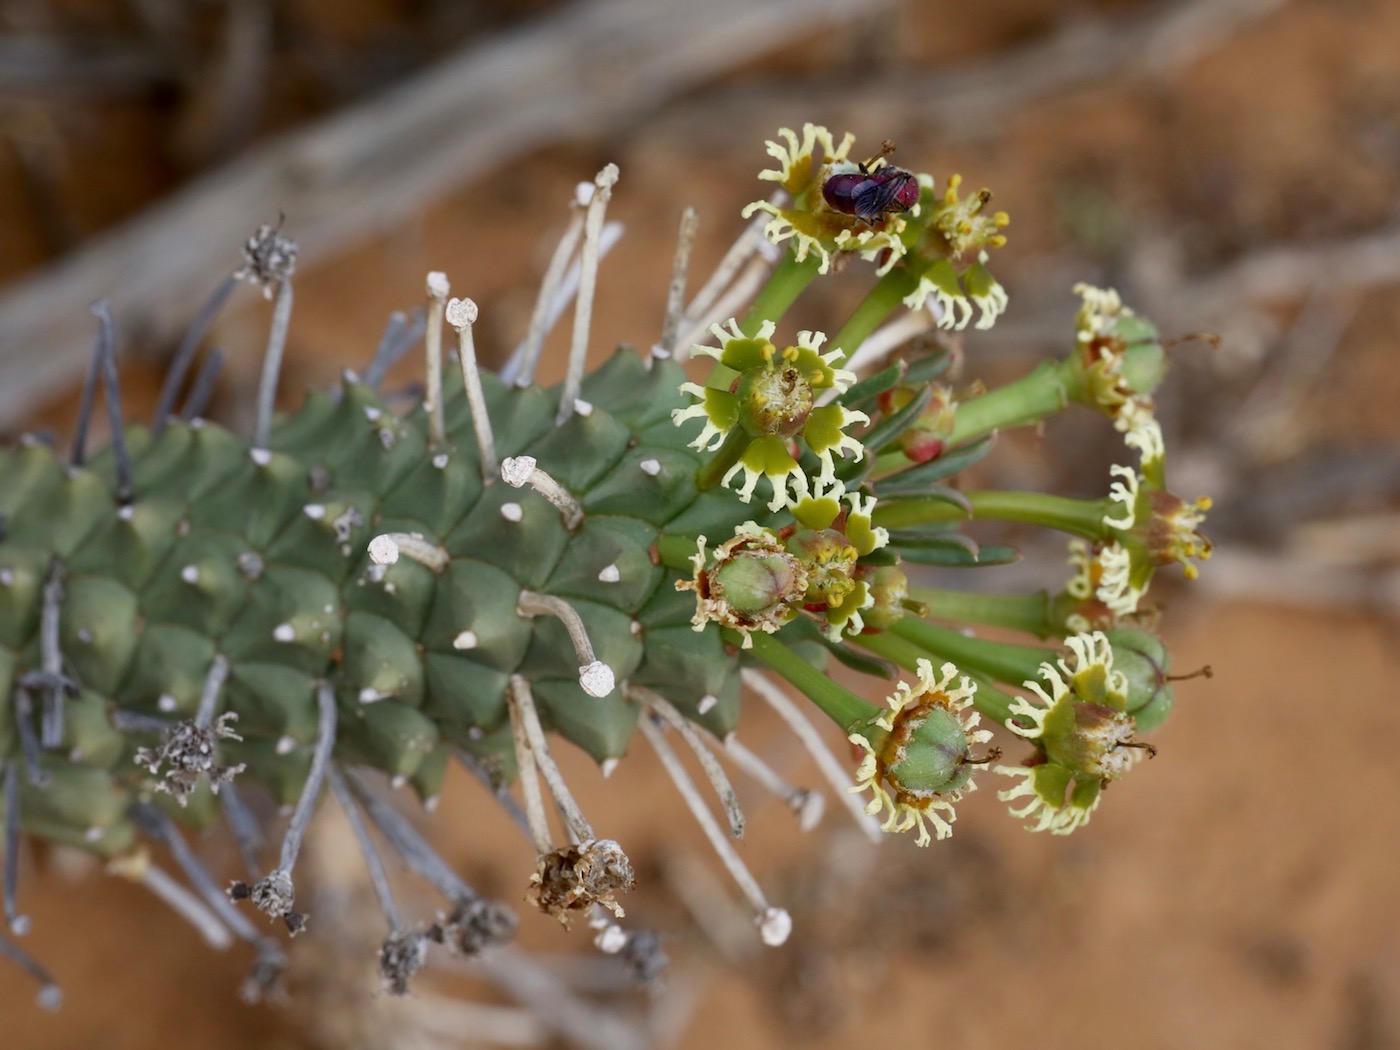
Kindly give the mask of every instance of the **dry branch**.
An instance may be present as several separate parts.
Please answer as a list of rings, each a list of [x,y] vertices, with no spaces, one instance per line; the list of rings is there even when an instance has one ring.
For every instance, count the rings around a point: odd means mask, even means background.
[[[292,220],[307,263],[402,219],[467,180],[549,142],[587,135],[632,122],[674,95],[802,32],[872,14],[888,0],[706,0],[598,0],[567,6],[562,12],[464,52],[369,101],[263,146],[199,180],[78,252],[0,293],[0,419],[9,418],[68,384],[81,369],[92,339],[87,303],[108,297],[127,331],[135,320],[151,333],[169,334],[188,314],[188,305],[236,267],[237,249],[252,228],[283,210]]]

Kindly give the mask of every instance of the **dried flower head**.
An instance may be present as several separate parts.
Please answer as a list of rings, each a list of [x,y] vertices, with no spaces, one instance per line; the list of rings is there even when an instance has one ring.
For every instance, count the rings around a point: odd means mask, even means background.
[[[513,938],[518,926],[518,918],[511,909],[497,902],[474,897],[458,900],[451,912],[445,915],[440,914],[428,931],[429,938],[457,954],[475,955],[485,948],[505,943]]]
[[[295,898],[295,890],[290,872],[279,867],[252,885],[238,880],[230,884],[227,895],[234,901],[251,900],[256,907],[270,918],[282,918],[290,934],[294,937],[306,927],[306,915],[292,910]]]
[[[243,250],[244,264],[233,276],[237,279],[247,281],[260,287],[265,298],[271,298],[279,285],[293,276],[298,253],[298,243],[282,233],[282,218],[276,226],[264,224],[247,240]]]
[[[392,995],[402,996],[407,994],[409,981],[426,964],[429,939],[427,932],[416,931],[400,931],[390,934],[381,945],[378,956],[378,969],[386,990]]]
[[[636,883],[631,863],[617,842],[605,839],[588,841],[554,850],[539,857],[537,870],[531,877],[527,899],[543,912],[554,916],[567,926],[573,914],[585,911],[596,903],[620,918],[624,913],[616,898],[617,894],[631,890]]]
[[[236,712],[224,712],[211,725],[201,726],[194,720],[182,720],[166,731],[162,744],[155,748],[138,748],[133,760],[159,778],[154,784],[156,791],[172,794],[182,807],[203,777],[207,779],[213,792],[217,793],[221,784],[229,782],[245,769],[245,765],[223,766],[215,763],[217,741],[225,739],[239,741],[243,740],[228,724],[237,720]]]

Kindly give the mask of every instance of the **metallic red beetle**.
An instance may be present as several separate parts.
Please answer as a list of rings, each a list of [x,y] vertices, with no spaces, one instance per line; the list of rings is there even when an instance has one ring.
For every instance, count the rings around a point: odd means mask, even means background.
[[[868,171],[866,164],[861,164],[858,171],[833,175],[823,184],[822,193],[827,205],[836,211],[854,216],[872,226],[890,213],[907,211],[919,201],[920,187],[914,174],[891,165]]]

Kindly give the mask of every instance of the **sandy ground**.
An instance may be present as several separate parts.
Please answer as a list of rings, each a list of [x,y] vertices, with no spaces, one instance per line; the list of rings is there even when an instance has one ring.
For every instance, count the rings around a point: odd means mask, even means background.
[[[988,789],[963,804],[954,838],[926,852],[889,840],[874,854],[851,838],[834,810],[822,834],[803,840],[776,806],[755,802],[745,854],[778,901],[792,905],[798,929],[787,948],[727,961],[689,925],[667,890],[677,856],[704,855],[701,841],[648,756],[635,756],[609,782],[577,760],[567,766],[587,811],[638,856],[648,877],[632,915],[669,932],[684,1047],[999,1046],[1376,1050],[1400,1046],[1400,903],[1393,890],[1400,798],[1388,753],[1400,730],[1395,622],[1354,612],[1237,599],[1209,580],[1173,591],[1165,632],[1180,671],[1210,663],[1215,678],[1181,684],[1175,714],[1155,739],[1162,753],[1115,787],[1089,826],[1068,840],[1023,834]],[[1294,4],[1183,70],[1169,83],[1110,83],[1039,103],[998,126],[943,142],[911,114],[896,114],[902,154],[992,185],[1016,221],[1006,262],[1015,318],[1016,277],[1037,288],[1044,265],[1076,265],[1068,281],[1114,272],[1113,251],[1093,247],[1123,219],[1142,231],[1187,228],[1195,265],[1207,268],[1258,242],[1354,232],[1385,220],[1394,206],[1400,145],[1400,4]],[[614,210],[630,231],[604,269],[594,346],[648,339],[659,321],[664,265],[681,204],[695,203],[705,220],[696,257],[714,259],[732,234],[734,211],[753,196],[759,142],[773,130],[705,111],[703,99],[680,105],[617,141],[546,151],[425,211],[421,220],[302,275],[285,389],[326,381],[340,365],[365,363],[385,313],[417,301],[424,270],[440,267],[483,306],[482,351],[498,354],[523,326],[560,208],[574,182],[614,158],[625,171]],[[26,858],[21,902],[37,930],[27,940],[64,985],[68,1002],[56,1017],[36,1010],[28,983],[0,969],[0,1010],[7,1048],[309,1047],[300,1018],[319,1008],[308,995],[285,1009],[241,1006],[234,994],[247,958],[217,953],[140,890],[42,850]],[[1353,324],[1297,414],[1298,446],[1397,442],[1400,374],[1394,354],[1400,325],[1392,290],[1360,297]],[[522,886],[530,852],[463,777],[454,781],[434,822],[446,852],[487,889],[511,899]],[[254,303],[221,323],[219,342],[250,350],[233,365],[224,395],[235,405],[253,379],[265,313]],[[549,952],[580,947],[584,940],[527,915],[522,940]],[[800,769],[769,718],[758,711],[743,730]],[[810,306],[815,326],[840,312],[857,285],[838,281],[830,300]],[[948,55],[930,16],[912,21],[930,63]],[[1044,5],[1009,5],[1002,30],[1014,36]],[[883,137],[878,112],[849,121],[865,142]],[[958,21],[945,48],[987,42]],[[1087,185],[1092,216],[1066,202]],[[1247,479],[1216,502],[1249,500]],[[61,427],[72,406],[53,406],[44,418]]]

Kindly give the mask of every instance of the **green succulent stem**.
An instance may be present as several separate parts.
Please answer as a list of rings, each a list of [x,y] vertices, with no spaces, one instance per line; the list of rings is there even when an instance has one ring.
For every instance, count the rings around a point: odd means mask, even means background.
[[[1090,540],[1104,539],[1108,531],[1102,519],[1111,509],[1107,500],[1088,500],[1055,496],[1043,493],[989,490],[966,493],[973,512],[971,518],[1023,522],[1055,529]],[[938,499],[887,500],[877,505],[872,516],[873,524],[891,529],[932,523],[965,521],[969,516],[957,505]]]
[[[1046,361],[1019,379],[981,395],[958,403],[953,430],[946,442],[950,448],[965,444],[1000,429],[1034,424],[1062,410],[1076,397],[1077,389],[1076,373],[1069,368],[1070,361]]]
[[[660,563],[670,569],[681,570],[689,574],[692,567],[692,558],[697,552],[697,540],[695,536],[661,534],[655,540],[656,556]]]
[[[750,636],[752,643],[751,654],[804,694],[847,733],[859,730],[864,734],[870,733],[867,724],[881,713],[881,708],[866,701],[828,677],[774,636],[755,631]],[[722,633],[726,641],[737,646],[743,641],[737,632],[726,630]]]
[[[964,622],[1003,627],[1044,638],[1058,633],[1055,603],[1045,590],[1027,594],[988,594],[941,588],[910,587],[909,598],[928,605],[931,616],[944,621]]]
[[[1037,679],[1040,665],[1055,658],[1055,653],[1045,648],[1008,643],[968,636],[958,631],[937,626],[913,617],[906,617],[890,628],[896,635],[943,659],[950,660],[966,671],[982,674],[996,681],[1018,685],[1025,681]]]
[[[701,467],[697,475],[697,487],[702,491],[711,489],[720,484],[728,470],[736,464],[753,439],[740,426],[735,426],[730,431],[719,448],[710,460]]]
[[[889,660],[910,671],[916,671],[918,659],[927,659],[936,662],[943,655],[934,653],[890,631],[863,634],[860,638],[860,645],[875,654]],[[1010,704],[1014,701],[1011,696],[998,688],[986,677],[959,664],[959,670],[973,680],[978,688],[973,700],[975,708],[985,716],[1004,724],[1011,718]]]
[[[845,323],[832,337],[830,346],[841,348],[848,358],[861,344],[895,310],[900,306],[903,299],[918,287],[918,276],[905,267],[897,267],[881,278],[860,303]]]
[[[802,292],[818,275],[820,259],[812,254],[800,261],[788,250],[758,293],[738,327],[748,336],[755,335],[764,321],[778,322],[787,310]]]

